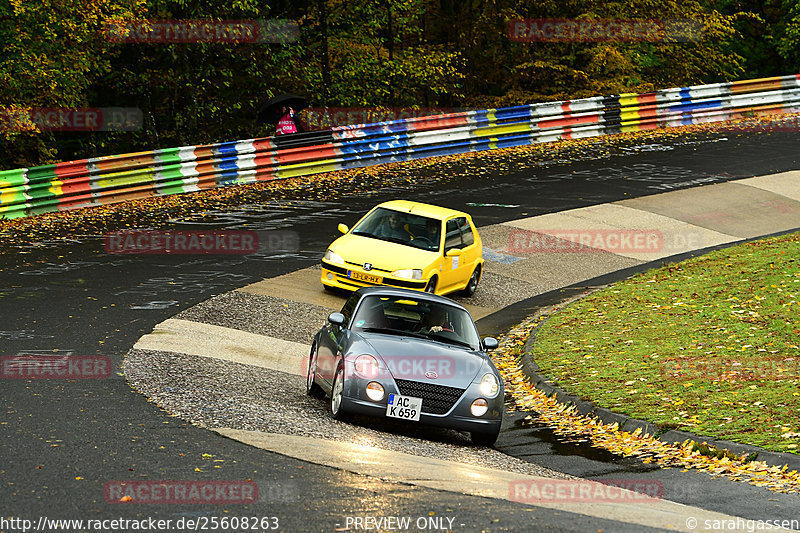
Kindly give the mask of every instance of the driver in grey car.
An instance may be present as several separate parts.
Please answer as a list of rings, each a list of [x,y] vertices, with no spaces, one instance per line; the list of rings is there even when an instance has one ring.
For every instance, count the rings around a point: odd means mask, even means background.
[[[447,312],[443,307],[435,307],[423,317],[422,326],[419,332],[425,334],[446,331],[450,332],[452,331]]]

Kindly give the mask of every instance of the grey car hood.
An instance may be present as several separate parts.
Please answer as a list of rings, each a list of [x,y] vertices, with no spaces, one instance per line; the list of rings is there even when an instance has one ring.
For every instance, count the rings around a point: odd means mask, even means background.
[[[392,377],[398,379],[429,382],[433,384],[461,388],[466,388],[484,367],[486,358],[482,353],[457,346],[417,338],[373,333],[362,334],[362,339],[374,348],[373,354],[378,355]]]

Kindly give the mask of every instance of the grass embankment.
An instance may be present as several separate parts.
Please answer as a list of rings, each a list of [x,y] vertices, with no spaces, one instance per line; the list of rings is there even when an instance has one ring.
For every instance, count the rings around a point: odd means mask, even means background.
[[[735,246],[639,275],[585,297],[550,317],[537,330],[532,354],[542,371],[567,391],[592,400],[597,405],[659,424],[663,429],[676,428],[711,437],[761,446],[771,450],[797,453],[800,442],[800,232]]]

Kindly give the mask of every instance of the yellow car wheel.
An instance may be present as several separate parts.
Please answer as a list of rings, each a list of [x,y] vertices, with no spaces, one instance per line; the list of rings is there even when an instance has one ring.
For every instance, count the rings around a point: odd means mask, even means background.
[[[429,281],[425,288],[425,292],[433,294],[435,294],[436,287],[437,283],[437,277],[433,276]]]
[[[481,273],[481,267],[482,266],[478,265],[473,272],[466,286],[462,291],[465,296],[472,296],[475,292],[477,288],[480,279]]]

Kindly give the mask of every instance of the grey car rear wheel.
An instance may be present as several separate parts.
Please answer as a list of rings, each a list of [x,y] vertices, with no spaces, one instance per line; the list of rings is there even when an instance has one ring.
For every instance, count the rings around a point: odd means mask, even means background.
[[[307,394],[313,397],[320,398],[324,396],[324,392],[320,386],[315,382],[316,372],[316,344],[314,344],[311,349],[307,371],[306,388]]]

